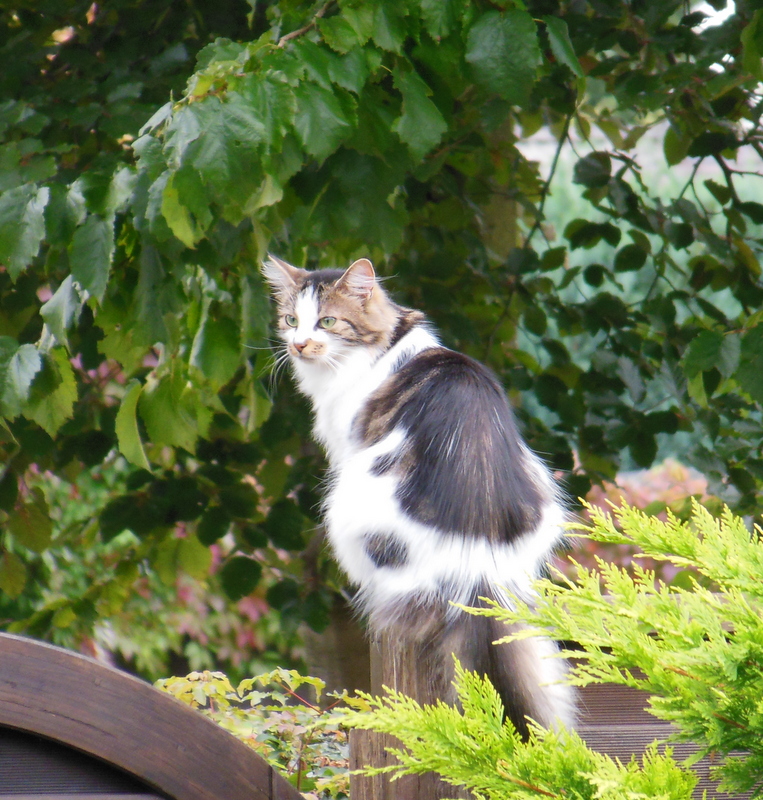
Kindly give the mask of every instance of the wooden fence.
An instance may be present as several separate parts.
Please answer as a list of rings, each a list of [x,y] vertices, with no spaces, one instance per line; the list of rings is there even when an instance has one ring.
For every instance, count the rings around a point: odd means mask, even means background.
[[[20,637],[0,634],[0,799],[17,800],[300,800],[301,795],[251,750],[207,718],[168,695],[131,676],[65,650]],[[665,739],[671,727],[645,712],[645,694],[626,687],[594,686],[581,690],[579,731],[592,747],[627,762],[633,754],[640,755],[654,738]],[[416,669],[416,658],[407,645],[386,641],[371,647],[372,690],[379,692],[383,684],[404,692],[424,703],[435,701]],[[433,774],[390,782],[385,778],[352,777],[351,800],[437,800],[458,795],[454,788],[441,783]],[[395,742],[372,732],[354,731],[351,740],[351,767],[390,763],[384,747]],[[708,799],[742,800],[719,794],[709,776],[710,763],[705,759],[694,766],[700,777],[696,798],[706,789]],[[675,745],[678,758],[690,754],[692,745]]]
[[[301,800],[301,794],[273,770],[262,758],[206,717],[172,697],[127,674],[62,649],[17,636],[0,634],[0,796],[19,800]]]

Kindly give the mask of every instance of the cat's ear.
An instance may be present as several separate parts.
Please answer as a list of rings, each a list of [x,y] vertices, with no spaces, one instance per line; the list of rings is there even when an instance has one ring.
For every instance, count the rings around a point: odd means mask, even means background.
[[[287,293],[294,290],[294,289],[308,273],[304,270],[294,267],[286,262],[269,253],[267,260],[262,265],[262,274],[274,291]]]
[[[337,282],[337,286],[343,289],[350,294],[364,301],[369,299],[376,284],[376,278],[374,269],[372,264],[367,258],[362,258],[353,262]]]

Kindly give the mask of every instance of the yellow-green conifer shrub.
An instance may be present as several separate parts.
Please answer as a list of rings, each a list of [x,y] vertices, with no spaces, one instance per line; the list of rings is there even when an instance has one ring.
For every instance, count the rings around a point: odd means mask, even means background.
[[[590,523],[573,525],[574,533],[603,542],[636,544],[645,556],[670,562],[693,574],[685,588],[658,583],[652,572],[636,567],[630,572],[600,560],[595,570],[578,566],[576,581],[539,581],[537,598],[532,606],[518,600],[514,612],[497,607],[471,612],[492,615],[521,630],[512,637],[545,635],[584,646],[583,658],[571,666],[570,679],[573,684],[616,683],[644,690],[650,694],[649,712],[676,725],[675,740],[691,740],[701,747],[695,759],[711,753],[724,788],[736,792],[754,789],[756,797],[763,797],[763,547],[760,530],[749,531],[743,520],[726,511],[717,519],[696,503],[687,523],[669,514],[666,522],[627,506],[609,513],[590,507]],[[623,765],[589,749],[574,732],[535,730],[528,742],[522,742],[510,724],[503,721],[499,700],[492,687],[479,677],[457,669],[460,710],[440,705],[423,707],[393,691],[381,698],[364,697],[368,709],[350,714],[347,724],[393,734],[402,742],[397,765],[386,770],[402,774],[436,771],[455,786],[466,786],[480,799],[559,797],[564,799],[690,798],[696,780],[688,763],[676,763],[670,749],[651,747],[642,760]]]

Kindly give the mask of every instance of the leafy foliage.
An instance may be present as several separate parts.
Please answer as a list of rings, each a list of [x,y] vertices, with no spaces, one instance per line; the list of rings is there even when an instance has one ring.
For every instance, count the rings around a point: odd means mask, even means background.
[[[531,607],[517,599],[513,612],[498,606],[470,611],[523,625],[506,640],[542,634],[583,645],[569,671],[572,684],[613,683],[642,689],[650,694],[649,712],[676,725],[675,739],[694,741],[701,749],[692,760],[713,752],[717,772],[727,790],[763,796],[762,728],[763,632],[761,576],[763,549],[759,528],[752,536],[742,520],[727,510],[718,520],[697,504],[690,521],[683,523],[670,514],[666,522],[625,505],[611,515],[590,507],[591,521],[574,527],[599,542],[636,544],[646,557],[690,568],[717,587],[714,593],[695,582],[690,590],[655,582],[653,573],[636,567],[634,575],[601,559],[596,570],[578,567],[577,580],[561,585],[549,580],[539,581],[537,601]],[[478,676],[460,671],[457,678],[463,711],[442,705],[424,708],[392,691],[382,698],[366,698],[372,713],[351,715],[347,724],[395,734],[406,748],[395,752],[400,762],[387,771],[421,772],[434,769],[455,785],[466,785],[485,797],[626,797],[635,791],[650,797],[690,797],[695,781],[686,765],[675,764],[669,750],[649,749],[642,764],[624,767],[588,750],[574,733],[537,730],[529,742],[522,745],[510,723],[503,723],[500,702],[492,687]]]
[[[294,671],[279,668],[274,671],[244,680],[235,689],[226,676],[219,672],[194,672],[184,678],[174,677],[158,681],[157,686],[191,706],[198,709],[260,754],[310,800],[321,798],[347,798],[349,789],[347,733],[334,709],[347,698],[343,695],[335,697],[327,708],[320,708],[321,697],[325,684],[320,679],[303,676]],[[309,690],[316,698],[314,703],[303,697]]]
[[[322,628],[337,579],[323,559],[282,558],[281,550],[302,551],[315,521],[321,460],[308,440],[308,413],[289,389],[271,399],[268,300],[256,265],[269,248],[297,263],[323,267],[370,255],[395,282],[400,299],[430,313],[449,343],[487,362],[524,401],[523,424],[533,447],[564,473],[572,497],[615,474],[624,460],[646,467],[677,431],[691,437],[691,458],[711,479],[711,488],[746,513],[758,513],[763,470],[760,228],[763,210],[750,187],[760,160],[759,13],[746,1],[720,26],[699,30],[702,15],[661,0],[570,5],[552,0],[495,4],[479,0],[308,3],[294,0],[253,4],[118,0],[106,6],[43,0],[0,12],[0,41],[4,55],[0,117],[0,458],[2,466],[0,585],[15,598],[34,591],[29,579],[52,540],[46,509],[25,485],[30,469],[72,479],[118,452],[132,470],[122,491],[99,514],[103,542],[129,529],[141,542],[141,567],[155,568],[178,525],[204,545],[226,540],[223,586],[233,598],[277,574],[269,599],[284,614]],[[522,150],[521,141],[543,127],[558,141],[552,168],[572,145],[578,152],[573,179],[588,209],[575,219],[546,220],[545,209],[557,187]],[[652,182],[636,144],[655,136],[670,167],[688,167],[689,176],[670,198]],[[67,597],[69,617],[110,589],[106,580],[97,591]]]
[[[612,800],[643,796],[671,800],[689,800],[697,778],[674,761],[669,748],[661,752],[655,745],[648,749],[640,762],[634,759],[626,765],[590,750],[576,732],[532,728],[529,741],[523,742],[510,722],[504,721],[501,701],[489,681],[456,665],[456,683],[461,709],[443,704],[421,707],[413,700],[391,690],[383,697],[361,696],[367,706],[364,710],[348,713],[345,722],[351,726],[392,734],[401,740],[405,748],[391,749],[399,764],[363,770],[365,774],[418,774],[435,771],[454,786],[467,787],[476,797],[494,800],[513,798],[563,797],[578,800],[601,798]]]

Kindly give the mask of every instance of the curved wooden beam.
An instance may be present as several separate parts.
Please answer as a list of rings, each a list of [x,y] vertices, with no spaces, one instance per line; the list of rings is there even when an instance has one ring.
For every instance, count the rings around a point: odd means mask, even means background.
[[[174,800],[301,800],[301,794],[271,768],[261,757],[200,713],[138,679],[86,657],[23,637],[0,633],[0,725],[41,735],[117,766]]]

